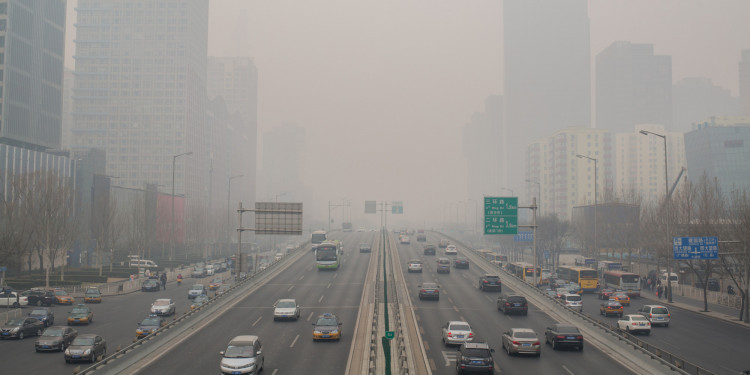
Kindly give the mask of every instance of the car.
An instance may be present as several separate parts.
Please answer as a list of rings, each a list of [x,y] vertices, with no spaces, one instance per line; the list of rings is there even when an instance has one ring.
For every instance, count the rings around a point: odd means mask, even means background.
[[[215,278],[209,283],[209,290],[212,291],[217,290],[223,283],[223,279],[219,277]]]
[[[599,299],[605,300],[609,300],[610,296],[615,293],[615,289],[609,288],[600,289],[597,295]]]
[[[136,339],[141,339],[151,334],[160,328],[166,325],[167,321],[161,316],[155,314],[151,314],[140,322],[136,330]]]
[[[400,238],[400,243],[403,244],[410,244],[410,240],[409,236],[406,235],[402,235]]]
[[[474,334],[468,322],[462,321],[447,321],[442,328],[442,340],[445,345],[459,345],[464,343],[473,341],[474,337]]]
[[[274,321],[281,320],[298,320],[301,314],[301,310],[295,299],[280,299],[273,304],[274,310],[273,315]]]
[[[313,327],[313,341],[328,340],[340,340],[342,332],[342,323],[337,316],[331,313],[324,313],[318,317],[315,323],[312,323]]]
[[[363,243],[363,244],[360,245],[359,252],[362,253],[370,253],[371,251],[371,246],[372,245]]]
[[[59,289],[54,289],[55,302],[58,304],[63,305],[72,305],[74,302],[74,298],[69,295],[64,289],[61,289],[57,288]]]
[[[176,311],[176,307],[175,303],[172,299],[166,298],[162,298],[156,300],[151,306],[150,310],[151,314],[153,314],[161,316],[165,316],[174,315]]]
[[[457,374],[472,373],[481,373],[494,374],[494,361],[492,355],[495,349],[491,349],[487,343],[475,343],[462,343],[457,350],[456,363],[456,370]]]
[[[202,295],[206,295],[207,293],[205,286],[202,284],[193,284],[195,285],[191,286],[188,292],[188,297],[189,299],[193,299],[197,297]]]
[[[207,276],[207,274],[206,270],[202,267],[195,267],[191,273],[191,277],[196,278],[202,278],[206,276]]]
[[[578,312],[582,312],[583,307],[583,303],[581,295],[571,293],[567,293],[562,296],[562,300],[566,308],[569,308]]]
[[[40,336],[45,328],[43,323],[38,319],[31,317],[23,317],[19,318],[11,319],[0,326],[0,339],[14,338],[22,339],[28,335],[35,335]]]
[[[563,287],[561,288],[557,288],[555,291],[558,299],[561,299],[565,296],[563,295],[569,294],[569,290],[567,288]]]
[[[625,331],[629,333],[644,333],[649,336],[651,329],[651,323],[647,318],[640,314],[627,314],[620,318],[617,322],[617,326],[619,330]]]
[[[204,267],[205,272],[205,276],[212,276],[215,274],[216,270],[217,269],[215,265],[211,264],[209,264]]]
[[[262,344],[258,336],[254,335],[242,335],[232,338],[228,343],[227,348],[219,353],[222,358],[220,362],[220,370],[221,374],[249,374],[256,375],[263,370],[264,364],[264,357]]]
[[[102,301],[102,296],[101,291],[97,288],[93,287],[89,287],[84,294],[84,302],[87,303],[101,303]]]
[[[439,300],[440,295],[439,284],[431,282],[426,282],[418,286],[420,288],[418,296],[420,300],[428,299],[432,299]]]
[[[552,289],[545,289],[545,294],[549,297],[554,298],[558,298],[558,295],[556,291]]]
[[[22,292],[21,295],[27,297],[28,305],[33,306],[50,306],[57,302],[53,291],[35,288],[32,289]]]
[[[425,242],[426,240],[426,235],[424,233],[421,233],[417,234],[417,241],[420,242]]]
[[[70,327],[62,326],[50,326],[35,340],[35,348],[37,352],[46,351],[62,351],[69,346],[79,333],[76,330]]]
[[[491,274],[485,274],[479,278],[478,288],[482,291],[495,291],[502,292],[502,284],[499,276]]]
[[[533,354],[539,356],[541,355],[541,344],[534,330],[527,328],[511,328],[503,333],[501,338],[502,348],[506,351],[508,355],[519,354]]]
[[[363,227],[358,227],[357,232],[366,232],[366,229]]]
[[[667,307],[662,305],[644,305],[638,309],[638,312],[649,320],[652,326],[657,325],[662,325],[668,327],[670,323],[671,315]]]
[[[227,284],[222,284],[215,292],[215,296],[218,296],[227,292],[231,287],[231,286]]]
[[[458,258],[454,260],[454,268],[470,269],[469,268],[469,263],[468,259],[464,258]]]
[[[622,305],[618,302],[614,300],[608,300],[610,301],[603,302],[600,306],[600,315],[604,315],[606,317],[612,315],[619,316],[617,317],[622,317],[624,313],[624,309]]]
[[[440,241],[439,239],[438,247],[441,248],[446,248],[450,243],[449,241],[445,239],[441,239]]]
[[[572,325],[566,324],[558,323],[546,328],[545,333],[545,343],[551,345],[553,350],[556,350],[562,347],[573,347],[582,352],[584,344],[584,339],[583,335],[577,327]]]
[[[507,295],[503,294],[498,297],[496,302],[497,310],[503,312],[503,314],[507,315],[511,313],[515,313],[523,315],[528,315],[528,302],[525,296],[517,295]]]
[[[70,312],[67,319],[67,325],[82,324],[88,324],[93,322],[94,315],[91,309],[87,306],[83,304],[80,304],[74,308]]]
[[[39,320],[43,323],[46,328],[54,324],[54,313],[48,308],[41,307],[43,308],[35,308],[27,315],[34,318]]]
[[[622,292],[616,292],[609,298],[615,300],[624,306],[629,306],[631,301],[629,296],[626,293]]]
[[[449,255],[453,256],[458,254],[457,249],[458,248],[454,245],[449,245],[446,247],[445,254],[445,255]]]
[[[158,280],[156,279],[149,278],[144,281],[141,286],[141,291],[146,292],[153,292],[158,291],[162,288]]]
[[[410,259],[407,265],[407,269],[409,273],[414,272],[422,273],[423,267],[422,261],[418,259]]]
[[[196,309],[208,303],[209,299],[208,295],[203,294],[197,296],[193,298],[193,302],[191,303],[190,308],[192,310]]]
[[[576,283],[570,283],[565,286],[569,293],[574,294],[582,295],[583,293],[583,291],[581,287]]]
[[[436,272],[439,273],[450,273],[450,269],[451,263],[449,259],[441,257],[437,259],[437,265]]]
[[[104,358],[106,355],[107,347],[106,342],[102,336],[95,334],[83,334],[77,336],[64,351],[64,357],[67,364],[74,361],[88,361],[92,363],[96,361],[99,357]]]
[[[432,255],[432,256],[436,255],[436,249],[434,245],[428,244],[423,246],[423,255]]]
[[[555,290],[560,288],[564,288],[568,283],[566,280],[560,279],[552,279],[550,282],[550,287]]]

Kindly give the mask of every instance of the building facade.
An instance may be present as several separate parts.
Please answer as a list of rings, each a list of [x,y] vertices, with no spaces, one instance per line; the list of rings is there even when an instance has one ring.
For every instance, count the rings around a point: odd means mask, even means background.
[[[750,49],[741,50],[741,59],[739,63],[739,86],[740,104],[741,116],[750,116]]]
[[[673,85],[672,107],[673,119],[673,131],[684,132],[690,131],[693,123],[699,122],[711,116],[735,116],[739,114],[739,103],[738,98],[731,95],[731,91],[722,87],[714,85],[710,78],[698,77],[689,77],[681,80]]]
[[[698,183],[704,174],[710,179],[717,179],[723,192],[727,194],[736,189],[750,189],[750,117],[715,117],[703,122],[695,124],[693,130],[685,134],[684,138],[689,179],[693,183]]]
[[[473,114],[471,120],[463,128],[463,151],[467,164],[467,191],[470,198],[480,202],[485,195],[490,196],[499,194],[501,187],[505,187],[505,182],[502,178],[503,158],[502,146],[503,142],[503,97],[498,95],[493,95],[486,98],[483,112]]]

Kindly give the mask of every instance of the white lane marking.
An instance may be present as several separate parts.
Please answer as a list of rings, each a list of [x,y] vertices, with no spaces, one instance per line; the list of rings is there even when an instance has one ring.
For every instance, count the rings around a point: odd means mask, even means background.
[[[295,344],[299,338],[299,333],[294,339],[292,343],[291,343],[289,347],[291,348],[294,347]]]
[[[273,370],[272,375],[276,375],[278,371],[278,369],[274,369],[274,372]]]
[[[292,290],[294,287],[294,285],[292,285],[288,288],[288,292]]]
[[[321,295],[318,301],[319,304],[322,300],[323,300],[324,296],[325,295]]]
[[[331,287],[332,283],[329,282],[326,288],[327,288],[327,289]]]
[[[491,302],[493,302],[493,299],[486,295],[484,296]]]
[[[456,352],[450,352],[442,351],[442,354],[445,361],[445,365],[446,367],[450,366],[451,361],[452,362],[454,362],[458,359],[457,358]]]
[[[253,327],[261,320],[263,316],[260,316],[252,325]]]
[[[313,316],[313,312],[310,312],[309,317],[308,315],[307,321],[310,321]]]
[[[334,274],[333,278],[335,279],[337,277],[338,273],[336,274]]]
[[[298,280],[303,280],[305,276],[303,275],[301,276],[300,277]]]
[[[574,375],[574,373],[568,369],[565,365],[562,365],[562,367],[568,374],[573,375]]]

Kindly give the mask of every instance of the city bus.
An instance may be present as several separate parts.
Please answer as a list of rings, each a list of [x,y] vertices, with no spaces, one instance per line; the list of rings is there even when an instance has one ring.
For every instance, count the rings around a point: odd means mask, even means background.
[[[341,257],[340,242],[336,241],[327,241],[317,245],[315,252],[316,256],[316,267],[320,270],[337,270],[341,264]]]
[[[327,240],[327,232],[322,230],[318,230],[320,231],[315,231],[311,234],[311,238],[312,250],[314,251],[318,245],[322,243]]]
[[[534,267],[532,264],[524,262],[513,262],[508,264],[508,271],[516,276],[529,283],[532,283],[534,276]],[[537,280],[535,284],[539,284],[541,281],[541,268],[536,266],[536,272]]]
[[[564,266],[562,267],[558,267],[557,272],[559,277],[565,280],[578,284],[581,288],[583,292],[595,292],[598,288],[598,274],[596,270],[592,268],[575,266],[571,267]]]
[[[620,289],[626,292],[629,296],[634,297],[640,296],[640,278],[637,274],[616,270],[604,272],[604,286],[607,288],[611,288]]]

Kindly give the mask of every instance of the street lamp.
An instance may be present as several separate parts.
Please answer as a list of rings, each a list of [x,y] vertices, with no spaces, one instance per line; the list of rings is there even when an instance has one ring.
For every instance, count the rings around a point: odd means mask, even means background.
[[[667,244],[671,244],[670,226],[669,203],[670,199],[668,174],[667,143],[666,135],[663,135],[644,130],[640,130],[639,133],[647,136],[652,135],[662,138],[664,143],[664,152],[665,174],[665,202],[666,224],[667,237],[668,239]],[[673,302],[672,297],[672,288],[671,273],[672,267],[667,254],[668,273],[667,276],[668,300],[669,304]]]
[[[505,190],[510,192],[512,197],[515,197],[514,191],[511,189],[505,187],[501,187],[501,190]]]
[[[597,205],[598,207],[597,196],[598,189],[597,184],[598,181],[597,176],[597,159],[585,155],[577,154],[576,157],[580,158],[584,158],[593,161],[595,166],[595,176],[594,199],[595,197],[594,205],[595,203],[594,212],[594,244],[595,258],[597,262],[597,270],[599,266],[600,254],[599,250],[597,246]]]
[[[231,224],[230,226],[231,218],[231,208],[230,204],[231,192],[231,183],[233,179],[244,177],[245,176],[241,174],[239,175],[232,176],[228,178],[228,188],[227,205],[228,209],[227,220],[227,247],[229,250],[229,245],[231,241]]]
[[[171,226],[170,249],[170,255],[169,260],[173,261],[175,257],[174,251],[175,233],[175,213],[174,209],[175,181],[175,171],[176,159],[182,156],[191,155],[193,151],[174,155],[173,156],[172,174],[171,209]]]

